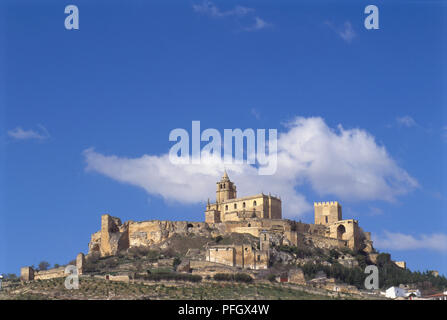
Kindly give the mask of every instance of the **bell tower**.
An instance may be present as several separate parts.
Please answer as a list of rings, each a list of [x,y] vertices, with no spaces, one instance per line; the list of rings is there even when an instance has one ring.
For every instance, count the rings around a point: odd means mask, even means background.
[[[225,169],[222,179],[218,182],[216,183],[217,187],[216,196],[216,203],[219,204],[226,200],[233,199],[237,198],[236,193],[236,187],[233,182],[231,182]]]

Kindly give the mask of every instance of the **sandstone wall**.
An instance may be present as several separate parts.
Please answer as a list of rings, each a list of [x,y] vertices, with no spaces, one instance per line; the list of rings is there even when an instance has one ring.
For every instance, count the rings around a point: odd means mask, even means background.
[[[216,246],[211,247],[207,249],[206,260],[210,262],[218,263],[234,267],[237,267],[247,269],[267,269],[268,267],[269,258],[268,251],[263,251],[257,250],[250,245],[247,244],[243,245],[238,245]]]
[[[117,254],[119,251],[134,247],[145,246],[149,246],[163,242],[175,234],[186,234],[209,235],[211,230],[206,223],[202,222],[172,221],[163,221],[155,220],[139,222],[128,221],[123,224],[120,219],[106,215],[101,216],[101,230],[93,234],[89,246],[89,254],[99,253],[101,257],[113,255]]]
[[[235,266],[236,264],[236,251],[234,247],[230,245],[231,246],[216,246],[208,249],[207,256],[207,261],[217,263],[223,264],[231,266]]]
[[[321,236],[317,234],[298,234],[298,240],[299,246],[313,245],[319,248],[326,248],[328,249],[332,247],[336,247],[340,248],[347,247],[348,244],[347,241],[328,237]]]
[[[65,273],[65,267],[58,267],[60,268],[55,268],[43,271],[35,271],[34,274],[34,280],[43,280],[57,278],[65,277],[68,275],[66,274]]]
[[[123,282],[128,283],[130,282],[130,278],[129,275],[107,275],[103,277],[105,278],[104,279],[111,281]]]

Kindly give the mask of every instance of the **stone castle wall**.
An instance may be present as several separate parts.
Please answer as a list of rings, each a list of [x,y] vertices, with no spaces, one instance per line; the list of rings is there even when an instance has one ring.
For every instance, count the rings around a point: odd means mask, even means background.
[[[60,268],[55,268],[43,271],[35,271],[34,274],[34,280],[45,280],[49,279],[66,277],[68,275],[66,274],[65,273],[65,267],[58,267]]]
[[[269,258],[268,250],[259,250],[246,243],[245,245],[223,245],[208,247],[206,255],[206,261],[245,269],[251,269],[256,270],[268,268]]]
[[[203,222],[171,221],[163,221],[155,220],[140,222],[127,221],[123,224],[119,219],[106,214],[101,217],[101,230],[93,234],[89,246],[89,254],[98,253],[101,257],[114,255],[123,250],[134,247],[149,246],[163,242],[175,234],[185,234],[210,235],[209,226]]]
[[[52,268],[48,270],[35,270],[31,267],[27,266],[21,268],[21,272],[20,279],[23,281],[42,280],[46,280],[56,278],[60,278],[68,276],[70,274],[65,273],[66,266],[56,268]],[[79,253],[76,258],[76,267],[78,275],[82,275],[85,262],[83,253]]]

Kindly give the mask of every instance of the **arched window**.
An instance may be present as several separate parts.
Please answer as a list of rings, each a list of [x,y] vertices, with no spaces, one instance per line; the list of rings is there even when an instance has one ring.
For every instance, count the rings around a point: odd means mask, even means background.
[[[343,239],[343,236],[346,231],[345,227],[343,225],[339,225],[337,228],[337,238],[339,239]]]
[[[257,206],[257,202],[255,200],[253,203],[253,206]]]
[[[246,203],[244,201],[242,205],[244,209],[246,207]]]
[[[237,209],[237,204],[235,202],[234,207],[234,209]]]
[[[226,205],[225,208],[226,212],[228,209],[228,205]]]

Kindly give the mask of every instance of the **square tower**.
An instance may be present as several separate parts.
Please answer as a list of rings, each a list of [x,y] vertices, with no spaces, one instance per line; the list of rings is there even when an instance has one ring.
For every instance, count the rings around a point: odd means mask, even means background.
[[[340,204],[336,201],[332,201],[330,202],[315,202],[314,205],[315,224],[326,225],[342,220],[342,209]]]

